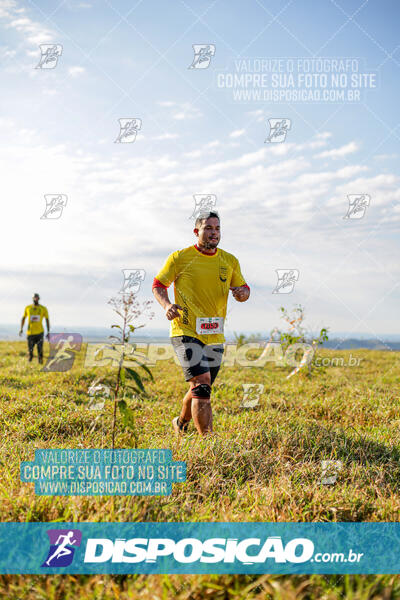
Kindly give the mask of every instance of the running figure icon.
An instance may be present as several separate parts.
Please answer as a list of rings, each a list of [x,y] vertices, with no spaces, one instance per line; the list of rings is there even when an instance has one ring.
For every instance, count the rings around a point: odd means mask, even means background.
[[[70,531],[66,534],[60,534],[56,542],[57,547],[55,551],[48,559],[45,564],[49,566],[51,561],[55,558],[60,558],[63,556],[69,555],[74,552],[66,546],[76,544],[79,540],[73,539],[74,535],[73,531]],[[60,543],[61,538],[64,540]]]
[[[50,341],[50,352],[46,363],[42,370],[60,372],[69,370],[72,366],[74,362],[76,353],[78,353],[82,344],[82,338],[81,334],[71,333],[65,334],[52,334]]]

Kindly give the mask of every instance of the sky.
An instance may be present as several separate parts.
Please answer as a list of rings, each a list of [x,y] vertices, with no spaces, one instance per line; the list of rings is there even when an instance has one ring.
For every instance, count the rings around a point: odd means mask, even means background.
[[[116,321],[107,302],[121,290],[124,269],[143,269],[146,275],[137,297],[150,300],[152,280],[170,253],[194,244],[194,195],[212,195],[221,218],[221,248],[235,255],[252,293],[246,304],[229,299],[227,331],[269,331],[280,324],[279,307],[305,306],[308,326],[375,337],[398,333],[399,288],[398,236],[400,219],[398,106],[400,63],[398,36],[399,2],[384,0],[295,0],[203,1],[40,1],[0,0],[1,142],[0,157],[3,197],[0,276],[1,323],[18,325],[24,308],[37,290],[49,311],[53,332],[59,327],[107,326]],[[277,270],[295,270],[299,275],[291,294],[274,293],[278,280]],[[45,218],[45,195],[59,195],[67,201],[58,218]],[[120,119],[138,119],[138,132],[128,143],[119,143]],[[53,68],[40,67],[43,45],[56,45],[59,55]],[[162,308],[154,303],[155,317],[146,327],[169,330]],[[359,218],[347,218],[349,202],[361,196],[366,202]],[[269,120],[286,124],[284,139],[271,135]],[[209,46],[209,56],[200,62],[201,49]],[[294,92],[301,87],[303,97],[296,99]]]

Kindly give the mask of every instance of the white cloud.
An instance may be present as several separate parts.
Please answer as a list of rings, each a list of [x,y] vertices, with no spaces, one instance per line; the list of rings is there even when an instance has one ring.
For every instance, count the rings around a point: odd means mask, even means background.
[[[398,154],[394,153],[390,154],[385,154],[375,155],[374,158],[376,160],[391,160],[396,159],[400,156]]]
[[[289,153],[272,152],[272,143],[252,152],[239,153],[227,158],[224,140],[213,140],[199,147],[203,160],[194,162],[189,153],[169,155],[159,150],[146,157],[135,142],[135,155],[106,156],[80,148],[75,150],[63,144],[53,146],[42,144],[40,131],[17,129],[11,120],[2,119],[0,127],[13,131],[13,143],[0,151],[0,164],[8,201],[0,247],[12,276],[0,284],[0,291],[8,300],[3,306],[3,321],[15,321],[15,304],[24,303],[26,294],[36,287],[51,301],[51,309],[57,321],[66,324],[106,325],[111,319],[105,300],[121,286],[121,268],[144,268],[147,274],[143,291],[144,297],[150,296],[150,282],[169,252],[192,244],[193,193],[215,193],[223,227],[221,247],[238,256],[245,276],[252,288],[252,304],[244,311],[231,302],[230,326],[255,330],[261,323],[276,324],[277,300],[271,293],[276,278],[275,269],[289,265],[300,269],[299,291],[295,301],[304,301],[315,317],[336,328],[349,329],[355,320],[351,312],[333,300],[332,290],[344,299],[353,312],[362,316],[367,310],[366,299],[372,303],[387,289],[377,266],[370,265],[370,272],[360,277],[359,260],[368,260],[360,254],[364,237],[379,266],[389,264],[393,276],[398,277],[399,266],[393,265],[394,241],[386,240],[385,228],[399,228],[400,212],[395,209],[400,199],[399,178],[393,174],[372,173],[365,165],[352,164],[337,170],[334,160],[327,158],[330,167],[318,172],[319,162],[311,155],[316,136],[306,145],[289,144]],[[370,193],[372,199],[366,218],[357,223],[346,223],[343,219],[348,204],[347,193]],[[62,193],[68,195],[68,204],[59,220],[42,220],[45,193]],[[373,236],[367,237],[372,222],[381,228]],[[154,327],[166,326],[159,311]],[[396,302],[376,317],[383,321]],[[23,243],[16,243],[16,232]],[[27,257],[27,248],[35,251]],[[345,260],[353,250],[354,257]]]
[[[6,46],[2,46],[4,47],[0,47],[0,57],[3,59],[14,58],[16,54],[16,50],[15,49],[11,49]]]
[[[221,146],[222,144],[220,140],[214,140],[206,144],[206,148],[215,148]]]
[[[199,150],[189,151],[183,155],[189,158],[198,158],[207,152],[204,151],[204,149],[197,149]]]
[[[26,57],[35,58],[39,62],[40,54],[39,45],[49,43],[59,43],[58,36],[51,28],[33,19],[28,15],[28,11],[23,7],[19,7],[17,3],[13,0],[0,0],[0,22],[6,29],[14,31],[19,34],[19,38],[18,42],[13,50],[6,50],[6,57],[11,58],[15,58],[15,63],[4,67],[4,71],[9,73],[32,68],[32,64],[26,64]],[[33,78],[33,72],[28,73]]]
[[[251,111],[246,112],[246,115],[250,117],[251,119],[257,121],[255,122],[260,122],[265,120],[266,118],[264,110],[258,109],[257,110]]]
[[[246,130],[244,129],[237,129],[239,130],[235,130],[230,133],[229,137],[234,138],[240,137],[244,135]]]
[[[42,94],[46,96],[54,96],[59,94],[60,93],[59,90],[55,89],[47,88],[45,88],[42,90]]]
[[[163,108],[168,108],[173,109],[171,116],[174,120],[182,121],[188,119],[194,119],[198,118],[202,116],[202,112],[196,107],[189,103],[182,103],[170,101],[161,101],[157,104]]]
[[[201,117],[202,115],[201,111],[193,107],[189,106],[188,107],[180,111],[174,113],[172,116],[172,119],[182,121],[180,120],[195,119]]]
[[[167,133],[157,136],[150,138],[156,141],[160,141],[167,140],[176,139],[180,137],[178,134]]]
[[[5,27],[14,29],[25,38],[27,43],[36,45],[54,42],[54,34],[50,29],[35,21],[27,17],[13,19],[11,12],[9,14],[3,17],[7,22]]]
[[[84,67],[80,66],[72,66],[68,68],[68,72],[72,77],[76,77],[86,72],[86,70]]]
[[[320,139],[330,139],[328,138],[332,137],[332,133],[330,132],[320,132],[315,135],[315,138]]]
[[[321,153],[316,155],[317,158],[330,158],[335,159],[344,157],[357,151],[360,147],[353,141],[347,144],[340,147],[325,151]]]

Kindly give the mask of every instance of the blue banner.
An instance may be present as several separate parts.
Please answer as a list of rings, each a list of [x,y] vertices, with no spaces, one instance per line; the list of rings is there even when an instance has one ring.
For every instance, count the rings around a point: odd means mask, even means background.
[[[175,573],[198,574],[313,574],[400,574],[400,523],[394,523],[134,523],[4,523],[0,524],[0,574],[50,574],[54,573],[119,574],[139,573],[144,574],[170,574]]]

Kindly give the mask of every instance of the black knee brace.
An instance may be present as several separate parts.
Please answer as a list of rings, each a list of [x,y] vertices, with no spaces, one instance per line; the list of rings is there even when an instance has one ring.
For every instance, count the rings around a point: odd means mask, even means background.
[[[191,391],[192,397],[204,399],[209,399],[211,395],[211,386],[207,384],[202,383],[197,385],[193,387]]]

